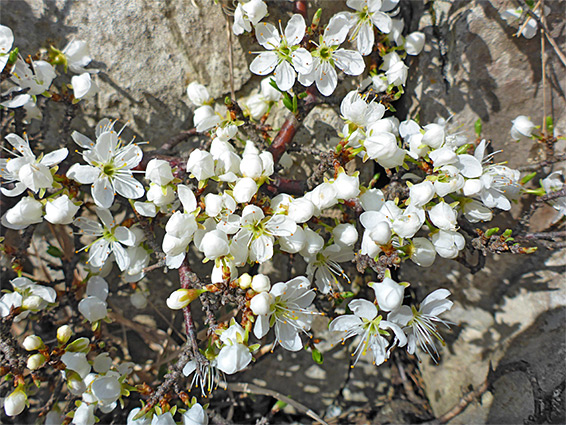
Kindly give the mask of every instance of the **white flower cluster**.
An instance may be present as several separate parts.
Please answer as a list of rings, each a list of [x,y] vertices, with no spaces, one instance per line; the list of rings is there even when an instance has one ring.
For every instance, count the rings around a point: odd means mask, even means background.
[[[174,290],[165,303],[172,310],[186,309],[196,298],[222,295],[241,299],[235,316],[211,331],[202,359],[191,359],[181,372],[209,392],[224,374],[230,375],[246,369],[272,327],[275,338],[273,345],[295,352],[304,348],[303,334],[308,335],[318,312],[314,304],[317,292],[329,301],[347,298],[343,290],[350,282],[346,265],[358,260],[377,262],[387,256],[397,265],[409,260],[422,267],[432,267],[437,255],[451,260],[459,257],[467,242],[459,227],[462,219],[472,223],[491,221],[494,209],[508,211],[524,190],[519,171],[494,162],[486,140],[469,142],[460,134],[449,134],[449,123],[442,120],[422,126],[411,118],[400,122],[374,94],[385,92],[396,100],[403,92],[409,73],[405,56],[419,54],[424,48],[424,34],[417,32],[403,36],[404,21],[395,18],[398,0],[347,0],[349,10],[332,16],[325,27],[318,28],[320,12],[309,28],[300,14],[292,15],[284,30],[264,21],[268,8],[262,0],[238,0],[234,13],[233,33],[253,32],[263,49],[251,63],[250,71],[266,77],[244,104],[244,119],[231,112],[220,113],[206,87],[194,81],[187,88],[187,97],[196,108],[193,117],[196,133],[210,132],[210,147],[192,150],[184,166],[164,156],[144,161],[140,146],[122,141],[122,130],[114,131],[115,120],[103,119],[95,127],[94,140],[76,131],[69,136],[82,150],[83,163],[73,163],[70,168],[67,147],[35,156],[26,134],[4,136],[13,151],[11,158],[0,158],[1,193],[8,197],[24,196],[1,216],[1,224],[16,231],[44,222],[73,228],[87,245],[82,249],[88,254],[86,286],[77,308],[95,333],[108,318],[109,286],[105,279],[116,262],[122,279],[135,290],[130,299],[136,308],[145,308],[148,297],[137,283],[144,278],[152,253],[168,268],[184,273],[189,253],[211,263],[210,277],[197,286]],[[372,88],[365,94],[352,90],[341,100],[340,111],[344,124],[334,153],[334,169],[311,190],[289,193],[277,185],[277,155],[262,146],[270,141],[252,143],[243,131],[264,122],[281,99],[286,107],[296,81],[306,87],[315,84],[322,96],[331,96],[338,84],[337,68],[352,76],[363,74],[367,55],[379,56],[378,67],[370,72]],[[438,317],[453,306],[447,289],[436,289],[417,306],[402,305],[407,284],[394,282],[388,269],[382,281],[368,284],[375,291],[375,301],[356,298],[347,305],[353,314],[338,315],[329,325],[343,343],[348,338],[359,338],[353,354],[355,362],[370,352],[376,366],[387,360],[393,347],[405,347],[411,355],[420,349],[436,357],[435,340],[443,341],[436,325],[449,323]],[[134,364],[114,362],[107,352],[90,352],[94,346],[86,336],[70,342],[74,330],[66,325],[58,328],[56,353],[69,393],[80,399],[70,421],[76,425],[91,425],[98,421],[94,412],[109,413],[133,388],[126,383]],[[37,117],[36,96],[50,93],[58,64],[73,72],[70,102],[91,97],[98,89],[87,67],[91,61],[87,43],[74,39],[61,51],[51,47],[48,60],[23,60],[13,48],[12,30],[0,25],[0,64],[10,86],[0,108],[25,108],[29,118]],[[19,321],[57,306],[57,291],[53,288],[20,276],[10,281],[14,290],[0,297],[0,315]],[[307,265],[304,274],[272,285],[269,275],[249,271],[250,267],[261,266],[281,254],[294,255]],[[357,157],[389,174],[395,169],[400,189],[394,196],[359,180],[361,175],[344,164]],[[128,425],[175,424],[176,411],[154,406],[148,412],[133,408],[128,415]],[[31,334],[22,343],[31,352],[26,368],[34,371],[47,366],[50,353],[40,337]],[[26,385],[18,383],[3,403],[6,414],[14,417],[23,411],[27,402]],[[536,126],[525,115],[513,120],[510,136],[514,140],[534,139]],[[208,424],[206,409],[193,399],[181,413],[183,424]],[[539,196],[564,189],[562,172],[554,172],[541,181]],[[565,197],[550,201],[561,216],[566,215]],[[46,423],[60,423],[66,420],[53,410]],[[299,103],[305,93],[295,93],[292,102]],[[146,187],[134,174],[144,173]],[[341,47],[348,39],[353,49]]]
[[[303,16],[294,14],[288,22],[284,32],[279,30],[272,24],[260,21],[266,14],[263,10],[264,4],[260,1],[251,1],[243,5],[239,4],[236,10],[234,28],[235,34],[241,34],[244,28],[249,32],[253,23],[257,42],[268,51],[259,54],[250,65],[251,72],[258,75],[267,75],[272,73],[278,88],[284,92],[292,88],[297,78],[302,85],[308,87],[314,83],[321,94],[327,97],[333,93],[337,85],[338,77],[335,66],[348,75],[356,76],[362,74],[365,68],[363,57],[369,55],[373,50],[375,42],[374,25],[383,34],[389,34],[392,41],[410,55],[417,55],[423,48],[425,39],[423,33],[417,32],[410,34],[405,38],[400,34],[404,25],[402,20],[392,19],[388,13],[397,6],[398,1],[366,0],[348,0],[346,4],[356,12],[341,12],[331,17],[318,42],[303,46],[302,42],[308,32]],[[393,52],[384,55],[381,69],[384,73],[374,76],[374,82],[377,91],[384,91],[389,87],[404,85],[406,81],[408,68],[397,53]],[[339,47],[346,41],[349,33],[349,42],[354,43],[356,50],[350,50]],[[248,11],[250,19],[246,20],[244,11]]]
[[[355,365],[361,357],[371,353],[373,364],[379,365],[388,359],[391,351],[396,346],[402,347],[407,346],[408,354],[415,354],[417,346],[428,353],[433,357],[437,352],[434,342],[443,340],[437,329],[436,322],[448,326],[448,323],[437,317],[451,308],[453,303],[446,299],[451,293],[445,289],[438,289],[427,296],[421,304],[419,309],[402,304],[405,289],[408,284],[398,283],[387,276],[382,282],[373,282],[369,284],[375,291],[376,304],[364,299],[357,299],[350,302],[348,306],[353,313],[340,316],[330,323],[329,329],[338,335],[341,342],[352,337],[356,337],[360,340],[353,354]],[[387,331],[392,331],[395,337],[392,345],[386,337],[391,334]],[[378,311],[388,312],[387,320],[383,320],[383,316]]]
[[[71,83],[75,101],[92,98],[99,90],[96,81],[92,79],[91,74],[96,71],[84,69],[91,63],[91,59],[87,42],[80,40],[73,40],[61,51],[52,47],[49,53],[50,61],[26,59],[17,54],[17,49],[12,50],[14,39],[12,30],[8,26],[0,25],[0,71],[4,70],[9,62],[11,66],[8,69],[10,88],[1,94],[10,98],[0,103],[3,107],[12,109],[24,107],[28,119],[40,119],[42,115],[36,104],[37,96],[46,94],[57,75],[55,66],[60,64],[64,66],[65,73],[68,69],[79,75],[72,76]]]

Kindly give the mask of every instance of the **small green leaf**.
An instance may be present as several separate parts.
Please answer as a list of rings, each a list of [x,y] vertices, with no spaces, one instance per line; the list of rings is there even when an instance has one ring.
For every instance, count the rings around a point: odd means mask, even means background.
[[[554,129],[553,120],[552,116],[548,116],[547,118],[546,116],[546,129],[550,135],[554,133]]]
[[[480,136],[481,138],[482,127],[482,123],[481,118],[477,118],[479,119],[475,122],[474,128],[475,126],[475,132],[479,139]]]
[[[56,246],[49,245],[47,250],[47,254],[57,258],[61,258],[63,255],[63,254],[59,248],[55,247]]]
[[[486,231],[485,236],[488,238],[499,232],[500,229],[497,227],[493,227],[495,228],[491,228]]]
[[[321,352],[315,348],[313,348],[312,351],[312,358],[315,363],[319,364],[323,364],[323,356]]]
[[[8,62],[9,64],[13,64],[17,61],[19,50],[17,47],[11,51],[9,55]]]
[[[292,112],[293,112],[293,102],[289,95],[288,94],[284,94],[283,101],[284,106]]]
[[[298,110],[298,99],[296,95],[293,97],[293,101],[292,105],[293,107],[292,112],[296,114]]]
[[[524,185],[534,178],[536,176],[537,172],[533,172],[529,174],[528,174],[521,179],[520,181],[521,185]]]
[[[278,87],[274,79],[272,78],[269,83],[273,88],[282,93],[283,93]]]
[[[511,236],[512,232],[512,230],[510,229],[506,229],[502,235],[503,237],[508,238]]]
[[[469,149],[472,145],[470,144],[464,144],[457,149],[456,154],[460,155],[462,154],[466,154]]]

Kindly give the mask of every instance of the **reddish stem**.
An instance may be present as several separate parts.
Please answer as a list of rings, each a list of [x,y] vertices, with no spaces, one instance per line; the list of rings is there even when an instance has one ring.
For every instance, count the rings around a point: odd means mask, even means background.
[[[266,187],[267,190],[275,195],[279,193],[286,193],[291,195],[300,196],[304,195],[305,187],[305,181],[288,179],[273,175],[271,177],[272,181]]]
[[[280,130],[278,134],[277,134],[268,150],[273,156],[274,162],[277,163],[285,151],[288,144],[290,144],[300,125],[300,124],[296,116],[290,113]]]

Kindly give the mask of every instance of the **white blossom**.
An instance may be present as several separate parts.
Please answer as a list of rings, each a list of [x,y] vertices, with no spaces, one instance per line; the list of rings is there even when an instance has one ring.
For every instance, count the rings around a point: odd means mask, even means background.
[[[261,0],[240,0],[237,5],[234,14],[234,18],[233,31],[235,35],[240,35],[245,32],[251,32],[252,26],[256,26],[267,14],[267,5]]]
[[[17,230],[25,228],[32,224],[34,224],[42,222],[43,208],[42,204],[38,201],[31,197],[23,197],[15,206],[8,210],[2,218],[2,225],[8,228]]]
[[[349,18],[342,14],[337,14],[331,18],[325,30],[320,43],[312,53],[313,59],[312,70],[305,72],[300,72],[299,78],[299,82],[305,86],[311,86],[314,82],[322,95],[327,96],[331,95],[334,91],[337,85],[338,78],[334,65],[348,75],[359,75],[365,70],[365,64],[363,58],[359,52],[345,49],[338,49],[339,45],[343,43],[349,31]]]
[[[192,103],[197,106],[202,106],[210,102],[212,99],[208,91],[205,86],[197,82],[191,82],[186,89],[187,95]]]
[[[110,254],[114,253],[114,258],[119,268],[123,271],[127,269],[128,265],[128,258],[124,246],[133,246],[135,243],[135,234],[129,229],[123,226],[116,226],[116,222],[109,211],[106,209],[95,207],[95,211],[99,218],[101,223],[84,217],[80,217],[74,220],[73,224],[80,228],[79,233],[88,236],[99,236],[96,240],[84,248],[89,252],[89,263],[96,268],[102,268]]]
[[[388,319],[393,322],[403,326],[403,330],[407,335],[408,340],[407,347],[408,354],[414,354],[417,346],[434,358],[438,354],[435,344],[435,339],[443,343],[443,339],[438,332],[436,323],[441,323],[448,327],[448,322],[438,318],[438,316],[451,308],[453,303],[446,299],[451,293],[446,289],[439,289],[434,291],[425,298],[421,304],[418,311],[415,307],[402,306],[397,310],[392,312],[388,315]]]
[[[61,53],[65,56],[65,68],[70,70],[75,73],[80,74],[87,72],[85,68],[91,61],[90,53],[88,45],[85,41],[81,40],[71,40],[66,46]]]
[[[91,184],[93,197],[98,207],[109,208],[113,203],[116,192],[128,199],[136,199],[142,197],[145,192],[143,186],[132,176],[132,170],[140,163],[143,154],[141,149],[134,143],[123,145],[118,133],[110,129],[97,134],[96,142],[93,147],[90,140],[76,131],[71,135],[77,144],[85,149],[81,155],[89,165],[74,164],[67,172],[68,177],[82,184]]]
[[[85,73],[72,77],[71,82],[74,94],[75,99],[89,99],[95,96],[99,92],[99,88],[96,82],[92,78],[90,73],[86,72]]]
[[[300,14],[294,14],[288,22],[284,34],[280,34],[274,25],[267,23],[261,23],[255,27],[256,38],[261,46],[269,51],[261,53],[254,59],[250,65],[250,71],[255,74],[260,75],[265,75],[269,74],[273,71],[278,88],[283,91],[289,90],[293,87],[296,77],[296,73],[303,74],[309,73],[312,69],[313,61],[311,54],[305,48],[298,46],[305,34],[306,26],[304,19]]]
[[[182,417],[183,425],[208,425],[209,420],[206,412],[204,409],[199,403],[195,403],[192,407],[185,412]]]
[[[432,235],[432,242],[437,253],[443,258],[452,259],[457,257],[459,252],[465,247],[465,240],[463,236],[459,233],[454,231],[450,231],[440,230]]]
[[[350,314],[339,316],[330,323],[329,328],[331,332],[340,332],[342,342],[349,338],[359,336],[360,340],[352,356],[354,357],[354,364],[357,363],[361,356],[365,356],[370,352],[373,358],[373,364],[379,365],[389,358],[390,351],[395,345],[404,346],[407,342],[406,336],[398,325],[390,321],[382,320],[382,316],[378,314],[378,310],[374,304],[364,299],[357,299],[349,302],[349,308],[355,314]],[[395,338],[394,345],[387,349],[389,343],[384,335],[388,335],[387,330],[393,331]]]
[[[381,11],[382,7],[382,0],[348,0],[346,4],[350,7],[356,10],[356,13],[347,13],[350,20],[350,25],[353,29],[350,41],[355,41],[357,50],[364,56],[369,55],[373,49],[374,41],[374,26],[378,28],[380,32],[386,34],[390,32],[392,27],[392,21],[389,15]]]
[[[64,148],[59,149],[38,158],[35,157],[30,147],[27,135],[24,134],[25,139],[12,133],[5,136],[5,139],[12,145],[14,158],[0,159],[0,177],[9,183],[14,181],[15,185],[14,189],[9,190],[3,187],[1,190],[4,195],[13,197],[21,194],[26,188],[36,193],[41,189],[51,188],[53,184],[53,180],[51,169],[65,159],[68,154],[68,150]]]
[[[273,300],[271,304],[269,313],[265,315],[261,314],[257,316],[253,331],[256,338],[261,338],[266,335],[272,325],[275,329],[275,336],[276,340],[275,344],[279,344],[284,348],[290,351],[298,351],[302,349],[303,345],[299,333],[306,332],[310,329],[313,319],[314,312],[311,306],[315,296],[314,291],[310,288],[310,283],[307,278],[303,276],[299,276],[287,282],[279,282],[274,285],[269,293]]]

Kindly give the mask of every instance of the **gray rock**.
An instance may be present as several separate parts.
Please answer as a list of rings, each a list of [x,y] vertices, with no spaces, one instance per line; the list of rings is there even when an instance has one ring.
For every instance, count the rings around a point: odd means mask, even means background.
[[[217,98],[229,93],[228,45],[225,19],[219,6],[210,1],[187,2],[178,0],[156,1],[83,1],[79,2],[28,0],[13,2],[2,10],[2,23],[11,27],[15,35],[15,43],[23,54],[32,54],[52,44],[62,49],[71,38],[85,40],[89,43],[94,63],[90,66],[101,69],[97,78],[101,90],[94,101],[89,102],[86,108],[87,114],[95,121],[105,116],[127,122],[140,141],[149,141],[157,147],[182,130],[192,127],[192,110],[185,93],[186,85],[193,80],[207,85],[212,96]],[[251,75],[248,69],[249,56],[242,47],[245,39],[234,37],[234,88],[238,91]],[[48,136],[56,137],[58,128],[53,128],[46,122]]]

